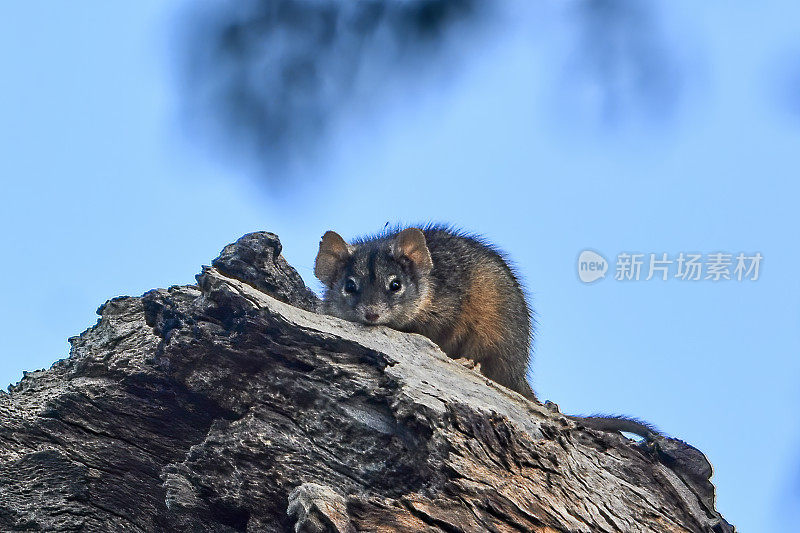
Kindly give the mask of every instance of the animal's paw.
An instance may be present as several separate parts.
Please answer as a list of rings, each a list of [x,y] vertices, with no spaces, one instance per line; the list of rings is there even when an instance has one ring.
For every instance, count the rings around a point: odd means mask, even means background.
[[[460,364],[465,367],[476,371],[480,373],[481,371],[481,367],[480,363],[475,361],[471,359],[462,357],[453,359]]]
[[[351,533],[355,531],[349,520],[344,497],[329,487],[314,483],[303,483],[289,494],[288,501],[287,514],[296,520],[294,529],[295,533]]]

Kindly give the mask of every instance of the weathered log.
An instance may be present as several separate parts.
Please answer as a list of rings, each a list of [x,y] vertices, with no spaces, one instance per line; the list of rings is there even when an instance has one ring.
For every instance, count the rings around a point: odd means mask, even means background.
[[[620,435],[593,431],[497,385],[448,358],[426,338],[380,327],[368,328],[311,312],[318,301],[280,254],[280,242],[270,233],[243,236],[198,276],[198,284],[150,291],[141,297],[117,297],[100,307],[98,324],[72,340],[71,355],[48,369],[29,373],[0,398],[0,531],[267,531],[499,531],[666,531],[719,532],[734,531],[715,510],[710,465],[698,450],[671,438],[642,446]]]

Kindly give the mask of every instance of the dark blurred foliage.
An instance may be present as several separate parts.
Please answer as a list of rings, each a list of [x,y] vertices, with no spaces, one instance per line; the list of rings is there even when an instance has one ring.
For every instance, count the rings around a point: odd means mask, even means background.
[[[215,134],[214,139],[260,160],[266,177],[274,183],[293,160],[311,155],[333,120],[346,104],[357,101],[370,103],[389,89],[398,72],[413,69],[416,76],[426,69],[436,68],[436,61],[451,26],[478,19],[487,10],[478,6],[479,0],[240,0],[226,3],[192,3],[181,24],[189,30],[185,47],[185,78],[186,114],[192,125]]]
[[[680,71],[656,22],[652,4],[644,1],[620,0],[591,0],[578,3],[574,8],[580,35],[563,83],[564,92],[569,105],[577,107],[579,112],[589,112],[605,126],[618,125],[623,119],[643,116],[648,119],[668,119],[676,107],[680,91]]]
[[[209,139],[212,150],[222,147],[259,164],[260,174],[273,186],[287,179],[297,162],[313,160],[335,121],[355,108],[375,110],[399,96],[422,91],[433,80],[441,81],[452,66],[454,48],[464,53],[474,52],[480,38],[489,38],[497,33],[483,32],[500,6],[505,7],[504,17],[527,17],[532,31],[549,22],[524,9],[524,4],[491,0],[240,0],[236,2],[191,2],[180,24],[188,33],[183,38],[185,114],[193,131]],[[652,5],[643,1],[617,0],[583,0],[572,5],[572,14],[579,38],[560,91],[567,109],[578,114],[578,121],[613,122],[626,115],[664,116],[674,108],[679,87],[677,71],[653,22]]]

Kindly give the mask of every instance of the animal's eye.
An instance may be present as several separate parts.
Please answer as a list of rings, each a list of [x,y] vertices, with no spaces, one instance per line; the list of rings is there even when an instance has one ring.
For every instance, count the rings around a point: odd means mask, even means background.
[[[389,284],[389,289],[394,292],[396,292],[400,290],[402,285],[400,281],[396,279],[393,279]]]
[[[349,278],[345,281],[344,290],[347,293],[352,293],[350,294],[357,292],[357,286],[355,282],[352,278]]]

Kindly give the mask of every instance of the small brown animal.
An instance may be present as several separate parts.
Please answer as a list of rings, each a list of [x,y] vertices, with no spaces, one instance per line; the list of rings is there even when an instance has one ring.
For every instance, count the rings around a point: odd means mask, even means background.
[[[480,371],[487,377],[534,401],[538,401],[526,378],[532,329],[530,311],[517,276],[500,251],[482,239],[439,225],[430,225],[423,228],[394,229],[348,243],[333,231],[326,232],[322,238],[315,264],[315,274],[326,286],[322,309],[324,313],[367,325],[384,325],[397,330],[421,334],[430,338],[451,358],[466,358],[480,364]],[[650,426],[627,417],[569,417],[597,429],[632,432],[650,438],[654,432]]]

